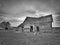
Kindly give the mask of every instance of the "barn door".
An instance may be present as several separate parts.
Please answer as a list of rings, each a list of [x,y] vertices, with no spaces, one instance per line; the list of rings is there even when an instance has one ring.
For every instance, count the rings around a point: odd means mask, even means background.
[[[33,32],[33,26],[30,26],[30,32]]]
[[[39,32],[39,26],[35,27],[37,28],[37,32]]]

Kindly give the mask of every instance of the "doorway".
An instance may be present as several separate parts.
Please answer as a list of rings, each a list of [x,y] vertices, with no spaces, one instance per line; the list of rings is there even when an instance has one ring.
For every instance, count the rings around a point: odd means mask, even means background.
[[[30,32],[33,32],[33,26],[30,26]]]
[[[7,26],[5,29],[6,30],[8,30]]]
[[[39,32],[39,26],[35,27],[37,28],[37,32]]]

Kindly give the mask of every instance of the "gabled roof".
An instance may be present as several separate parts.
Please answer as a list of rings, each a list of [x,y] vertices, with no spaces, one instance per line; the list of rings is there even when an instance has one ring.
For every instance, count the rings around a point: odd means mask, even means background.
[[[26,17],[25,21],[27,19],[39,19],[51,17],[52,19],[52,14],[50,15],[38,17]]]
[[[39,21],[44,21],[48,18],[49,18],[51,19],[46,21],[50,21],[53,22],[52,14],[50,15],[39,17],[26,17],[26,18],[23,23],[20,24],[22,25],[17,26],[19,27],[23,26],[23,24],[29,22],[27,23]]]
[[[23,23],[27,21],[29,22],[34,21],[36,22],[38,20],[39,21],[53,21],[52,15],[46,15],[48,16],[36,17],[26,17],[26,18]],[[51,18],[48,20],[47,19],[47,18]]]
[[[22,27],[23,25],[23,23],[22,23],[17,27]]]

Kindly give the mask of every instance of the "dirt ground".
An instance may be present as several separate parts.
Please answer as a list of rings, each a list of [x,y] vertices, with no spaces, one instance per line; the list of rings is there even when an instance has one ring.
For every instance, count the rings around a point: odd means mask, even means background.
[[[34,35],[31,33],[30,35],[25,33],[16,33],[9,31],[5,32],[5,31],[0,32],[0,45],[60,45],[60,34],[59,30],[54,31],[56,32],[50,33],[40,33],[36,35]]]

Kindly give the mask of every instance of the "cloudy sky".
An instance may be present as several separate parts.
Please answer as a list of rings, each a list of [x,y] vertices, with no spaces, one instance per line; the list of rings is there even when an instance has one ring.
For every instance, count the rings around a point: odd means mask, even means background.
[[[51,14],[53,15],[53,21],[54,19],[53,25],[54,27],[59,26],[60,26],[60,0],[0,0],[0,22],[4,20],[5,21],[9,21],[10,22],[12,26],[17,26],[21,23],[23,22],[27,15],[28,16],[39,17]]]

